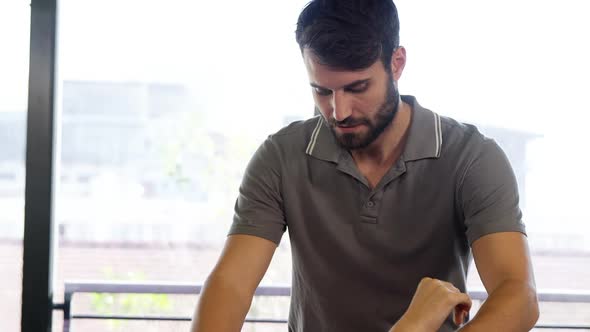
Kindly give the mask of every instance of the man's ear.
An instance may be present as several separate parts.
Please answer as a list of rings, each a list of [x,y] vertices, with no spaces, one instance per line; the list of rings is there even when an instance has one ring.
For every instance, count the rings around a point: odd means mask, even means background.
[[[391,61],[391,68],[392,74],[394,81],[398,81],[400,79],[406,64],[406,51],[404,47],[400,46],[395,49],[395,50],[392,56]]]

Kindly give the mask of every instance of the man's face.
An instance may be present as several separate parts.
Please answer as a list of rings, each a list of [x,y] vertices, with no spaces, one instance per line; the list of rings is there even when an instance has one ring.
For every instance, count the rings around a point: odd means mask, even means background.
[[[399,94],[395,85],[392,73],[386,70],[381,60],[378,60],[368,68],[356,71],[339,70],[318,63],[313,53],[305,48],[303,55],[313,93],[316,106],[327,121],[340,146],[350,150],[365,148],[375,141],[391,123],[396,113],[399,101]]]

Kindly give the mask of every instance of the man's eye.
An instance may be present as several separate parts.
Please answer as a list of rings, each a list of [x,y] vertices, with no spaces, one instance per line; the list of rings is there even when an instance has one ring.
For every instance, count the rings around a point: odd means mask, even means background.
[[[346,89],[350,92],[355,93],[361,93],[366,91],[368,87],[368,84],[365,83],[358,86],[353,87]]]
[[[322,96],[326,96],[331,94],[331,90],[318,88],[314,88],[315,93]]]

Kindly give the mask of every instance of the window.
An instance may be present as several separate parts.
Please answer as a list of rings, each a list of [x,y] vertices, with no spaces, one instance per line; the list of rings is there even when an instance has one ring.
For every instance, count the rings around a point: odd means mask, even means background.
[[[587,97],[590,50],[584,37],[590,26],[584,15],[588,8],[585,2],[568,0],[557,3],[548,1],[510,1],[476,2],[463,0],[417,2],[397,0],[402,28],[401,43],[408,48],[408,64],[400,83],[402,92],[415,94],[422,105],[444,115],[475,124],[485,133],[498,141],[510,159],[519,183],[522,207],[532,254],[538,290],[567,289],[574,291],[588,291],[588,286],[584,282],[590,275],[590,240],[588,229],[590,214],[586,202],[590,185],[590,158],[586,152],[589,141],[585,134],[590,104]],[[544,304],[539,323],[589,324],[589,304]],[[469,284],[472,288],[481,285],[474,267],[470,272]]]
[[[237,1],[226,3],[118,1],[62,0],[61,4],[59,60],[62,118],[62,173],[55,214],[61,233],[56,294],[64,293],[60,286],[68,279],[153,280],[202,283],[216,260],[230,224],[241,175],[250,156],[263,139],[287,123],[311,116],[313,106],[303,65],[293,35],[297,16],[306,1]],[[497,140],[509,156],[517,176],[539,290],[557,288],[588,290],[585,281],[590,275],[590,242],[588,229],[590,214],[585,204],[590,181],[585,131],[588,118],[585,80],[590,74],[586,32],[590,30],[583,1],[511,1],[477,2],[462,0],[417,2],[397,0],[401,23],[401,41],[408,51],[408,64],[399,85],[402,93],[415,95],[422,105],[438,113],[477,125],[483,132]],[[83,300],[81,308],[95,313],[114,312],[122,314],[154,310],[190,316],[195,303],[175,298],[93,297]],[[543,305],[541,322],[588,323],[588,306]],[[289,240],[285,237],[262,284],[290,284]],[[130,323],[76,322],[82,331],[132,329]],[[474,267],[469,274],[469,287],[482,287]],[[277,318],[285,318],[284,306],[278,307]],[[159,328],[148,323],[141,329]]]
[[[232,221],[234,205],[243,171],[255,149],[266,137],[290,122],[313,116],[313,104],[298,48],[294,40],[294,23],[304,0],[287,4],[274,1],[215,3],[176,1],[126,1],[62,0],[60,5],[59,68],[62,116],[61,180],[56,201],[56,218],[60,231],[55,303],[61,301],[64,280],[103,280],[192,282],[201,285],[216,261]],[[123,297],[90,297],[77,307],[88,312],[129,314],[152,305],[166,313],[189,316],[195,305],[171,296],[160,302],[147,298],[126,309],[119,302],[133,298]],[[286,235],[263,283],[289,285],[291,276],[289,241]],[[110,322],[74,320],[72,328],[90,331],[116,328]],[[136,323],[121,322],[121,328],[136,329]],[[275,318],[287,317],[284,304]],[[274,14],[255,18],[250,17],[263,12]],[[145,329],[158,328],[146,322]]]
[[[22,282],[22,244],[24,228],[24,199],[26,116],[28,83],[29,34],[30,10],[27,1],[1,1],[0,6],[0,44],[4,45],[0,65],[0,212],[0,271],[0,293],[2,297],[0,304],[0,310],[3,314],[0,323],[0,331],[15,331],[20,329],[20,310]]]

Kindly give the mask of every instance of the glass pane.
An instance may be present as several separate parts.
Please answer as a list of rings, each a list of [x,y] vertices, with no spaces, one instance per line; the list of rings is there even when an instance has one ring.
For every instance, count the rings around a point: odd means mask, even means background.
[[[556,289],[589,290],[587,281],[590,276],[590,211],[587,207],[587,190],[590,186],[590,157],[588,153],[586,130],[590,101],[587,97],[590,49],[585,41],[590,22],[586,18],[587,6],[584,2],[569,0],[557,3],[549,1],[498,1],[476,2],[464,0],[419,2],[398,0],[401,25],[401,42],[408,50],[408,63],[400,82],[402,93],[415,94],[424,106],[455,119],[476,124],[483,132],[497,140],[509,157],[518,179],[522,207],[532,253],[538,291]],[[590,304],[565,306],[543,304],[540,323],[590,324]],[[470,272],[470,287],[482,287],[474,267]]]
[[[2,315],[0,331],[15,331],[20,330],[22,277],[22,245],[24,226],[25,147],[26,131],[26,116],[28,83],[30,12],[28,1],[9,0],[0,2],[0,45],[4,45],[0,63],[0,209],[0,271],[0,311]]]
[[[294,120],[310,117],[313,107],[306,76],[293,35],[297,15],[306,1],[234,1],[201,5],[187,1],[125,1],[61,0],[59,60],[63,128],[60,183],[56,211],[60,234],[56,293],[59,298],[66,280],[183,281],[201,285],[216,259],[232,219],[233,206],[244,167],[256,147],[267,135]],[[514,1],[476,2],[466,0],[417,2],[398,0],[402,44],[408,49],[408,63],[399,85],[402,93],[416,95],[421,104],[443,115],[475,124],[486,134],[496,139],[509,156],[517,176],[539,290],[555,288],[588,289],[584,282],[590,274],[589,212],[584,206],[585,190],[590,184],[584,134],[589,102],[585,95],[585,78],[590,75],[590,50],[583,41],[590,27],[581,1]],[[262,284],[289,284],[291,267],[289,243],[285,237]],[[559,316],[552,305],[542,307],[553,319],[569,323],[583,315]],[[473,267],[468,278],[471,289],[483,287]],[[90,306],[87,310],[97,315],[99,308]],[[126,308],[130,314],[141,304]],[[589,310],[576,306],[580,313]]]
[[[60,186],[56,201],[56,215],[60,236],[56,275],[56,302],[63,296],[63,284],[68,280],[169,281],[202,284],[218,258],[233,216],[233,209],[243,171],[253,152],[266,137],[290,122],[313,116],[313,105],[298,48],[294,40],[294,22],[305,1],[284,3],[269,0],[253,2],[238,1],[202,4],[189,1],[128,1],[62,0],[60,7],[59,61],[62,117],[62,140]],[[291,260],[288,239],[286,235],[262,284],[290,284]],[[243,15],[245,11],[254,13],[273,12],[254,20]],[[89,312],[98,314],[98,308],[88,307]],[[189,316],[194,309],[194,302],[185,314]],[[262,66],[275,69],[260,73]],[[261,58],[259,51],[269,55]],[[131,314],[137,308],[127,308]]]

